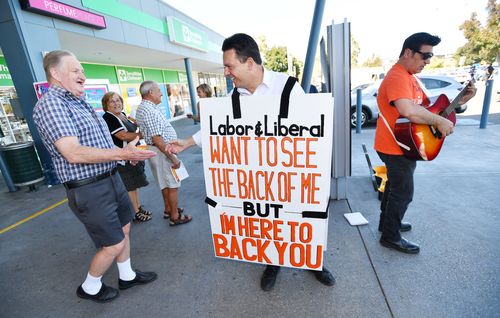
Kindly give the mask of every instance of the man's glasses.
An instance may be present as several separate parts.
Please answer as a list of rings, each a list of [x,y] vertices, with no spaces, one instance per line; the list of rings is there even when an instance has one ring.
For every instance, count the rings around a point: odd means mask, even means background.
[[[413,50],[415,53],[419,53],[422,57],[423,60],[426,60],[431,58],[435,55],[431,52],[422,52],[418,50]]]

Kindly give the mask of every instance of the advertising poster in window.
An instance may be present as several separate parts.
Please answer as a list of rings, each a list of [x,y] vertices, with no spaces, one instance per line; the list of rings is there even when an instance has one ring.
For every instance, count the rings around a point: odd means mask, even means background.
[[[327,248],[328,214],[330,193],[332,145],[333,100],[330,94],[291,95],[287,116],[280,116],[280,96],[240,96],[241,118],[234,118],[231,97],[204,99],[200,100],[201,116],[202,146],[207,197],[215,257],[258,263],[315,270],[322,270],[324,252]]]
[[[120,84],[120,90],[124,103],[124,109],[125,113],[135,119],[135,113],[138,106],[142,100],[139,90],[140,84]]]
[[[85,99],[87,103],[91,105],[98,115],[102,115],[104,112],[101,101],[104,95],[108,92],[108,88],[107,85],[85,85],[84,87],[85,95]]]
[[[34,89],[36,93],[37,99],[38,100],[47,92],[50,86],[50,84],[49,83],[45,81],[46,82],[37,82],[33,83]]]

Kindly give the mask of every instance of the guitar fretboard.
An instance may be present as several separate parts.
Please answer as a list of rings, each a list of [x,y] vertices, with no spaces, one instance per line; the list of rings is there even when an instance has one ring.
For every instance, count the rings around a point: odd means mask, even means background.
[[[468,81],[464,87],[459,93],[453,100],[447,108],[440,113],[441,116],[446,118],[447,117],[452,113],[459,104],[458,104],[460,100],[465,94],[467,91],[469,85],[475,81],[472,79]]]

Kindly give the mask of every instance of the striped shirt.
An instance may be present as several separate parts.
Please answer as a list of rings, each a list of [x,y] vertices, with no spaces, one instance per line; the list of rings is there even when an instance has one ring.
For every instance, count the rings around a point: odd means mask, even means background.
[[[151,139],[155,136],[161,136],[164,142],[167,143],[171,140],[177,139],[177,135],[174,129],[167,119],[164,113],[162,112],[160,107],[147,100],[143,100],[138,107],[136,114],[136,120],[145,141],[148,145],[153,145],[153,140]]]
[[[91,106],[82,98],[78,98],[68,91],[59,86],[51,85],[49,89],[37,103],[33,111],[33,119],[44,144],[52,158],[56,174],[62,183],[74,180],[79,180],[95,176],[109,171],[116,166],[116,162],[94,163],[81,163],[73,164],[68,162],[62,155],[55,146],[55,142],[63,137],[78,137],[80,144],[84,146],[109,149],[115,147],[105,121],[99,116],[95,112]]]

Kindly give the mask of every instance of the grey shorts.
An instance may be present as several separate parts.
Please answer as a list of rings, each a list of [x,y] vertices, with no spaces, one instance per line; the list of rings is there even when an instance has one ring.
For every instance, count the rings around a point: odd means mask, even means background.
[[[82,222],[97,248],[111,246],[118,244],[125,238],[122,227],[130,223],[134,216],[133,208],[127,192],[119,175],[117,173],[109,177],[77,188],[66,190],[68,199],[69,206],[78,219]]]

